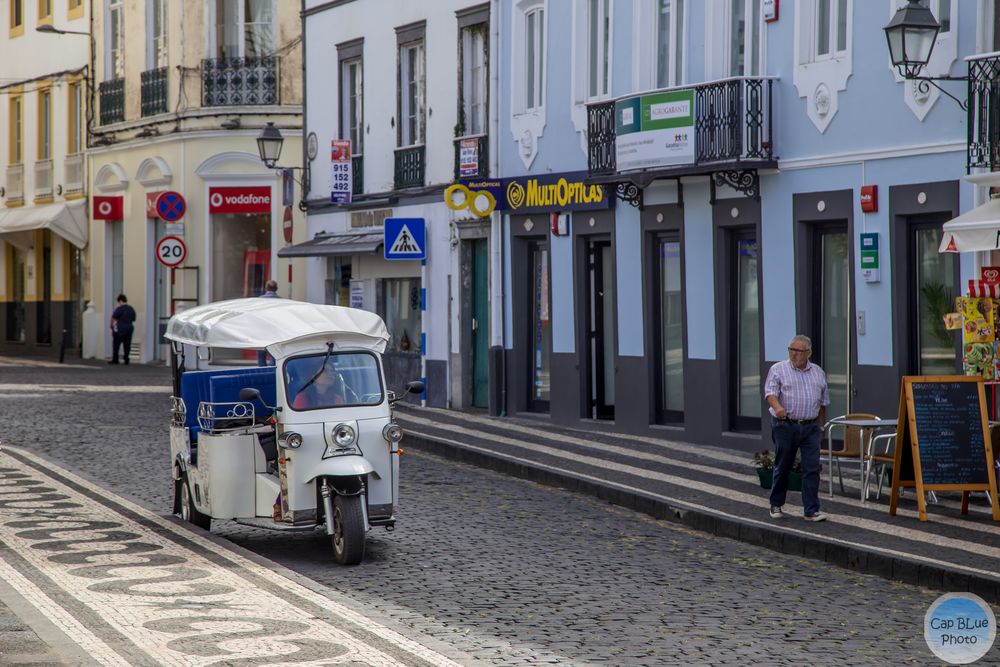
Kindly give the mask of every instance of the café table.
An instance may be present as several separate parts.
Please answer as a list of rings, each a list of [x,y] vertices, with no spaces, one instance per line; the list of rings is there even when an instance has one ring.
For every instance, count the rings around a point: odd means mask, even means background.
[[[876,431],[885,428],[891,428],[895,430],[897,425],[897,419],[852,419],[840,417],[829,420],[823,427],[826,432],[828,456],[829,495],[833,498],[833,431],[835,427],[840,426],[844,428],[855,427],[862,429],[862,433],[867,435],[867,440],[859,445],[859,460],[861,489],[860,496],[862,503],[866,502],[865,493],[866,455],[871,439]]]

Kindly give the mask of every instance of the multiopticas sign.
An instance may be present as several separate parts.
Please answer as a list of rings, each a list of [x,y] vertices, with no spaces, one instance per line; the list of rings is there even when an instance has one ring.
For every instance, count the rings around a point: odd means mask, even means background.
[[[253,187],[215,187],[209,188],[209,213],[271,213],[271,188],[267,186],[255,186]]]
[[[505,190],[506,200],[504,209],[512,212],[527,213],[554,210],[567,211],[610,208],[611,203],[605,185],[585,183],[586,172],[577,172],[564,174],[555,174],[536,177],[524,177],[505,179]]]

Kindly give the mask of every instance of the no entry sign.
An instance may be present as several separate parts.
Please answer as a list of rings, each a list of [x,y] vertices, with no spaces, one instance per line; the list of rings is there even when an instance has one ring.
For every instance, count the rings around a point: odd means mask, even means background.
[[[157,243],[156,250],[156,259],[162,264],[168,267],[175,267],[182,263],[186,257],[186,246],[181,238],[174,236],[165,236]]]
[[[156,202],[156,211],[160,218],[166,222],[171,223],[179,221],[184,215],[186,211],[186,203],[182,195],[173,191],[165,191],[158,196]]]

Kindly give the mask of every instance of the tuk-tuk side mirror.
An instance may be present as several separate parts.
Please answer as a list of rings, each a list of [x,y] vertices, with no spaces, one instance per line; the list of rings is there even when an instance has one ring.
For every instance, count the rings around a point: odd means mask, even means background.
[[[249,402],[256,399],[261,401],[263,403],[260,391],[258,389],[251,387],[245,387],[240,390],[239,395],[239,400],[245,402]]]
[[[425,387],[422,381],[417,380],[407,383],[405,393],[414,393],[418,394],[423,393]]]

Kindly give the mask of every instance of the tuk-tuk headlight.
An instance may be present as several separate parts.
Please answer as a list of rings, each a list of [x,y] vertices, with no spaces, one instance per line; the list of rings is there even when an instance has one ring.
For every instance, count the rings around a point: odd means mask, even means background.
[[[289,432],[282,435],[281,439],[283,446],[292,449],[297,449],[302,445],[303,441],[302,437],[300,434],[293,432]]]
[[[398,424],[392,423],[388,423],[383,429],[383,438],[388,442],[392,444],[398,444],[402,439],[404,434],[402,429]]]
[[[333,438],[338,447],[343,448],[351,447],[356,442],[356,433],[353,427],[347,424],[338,424],[333,431]]]

